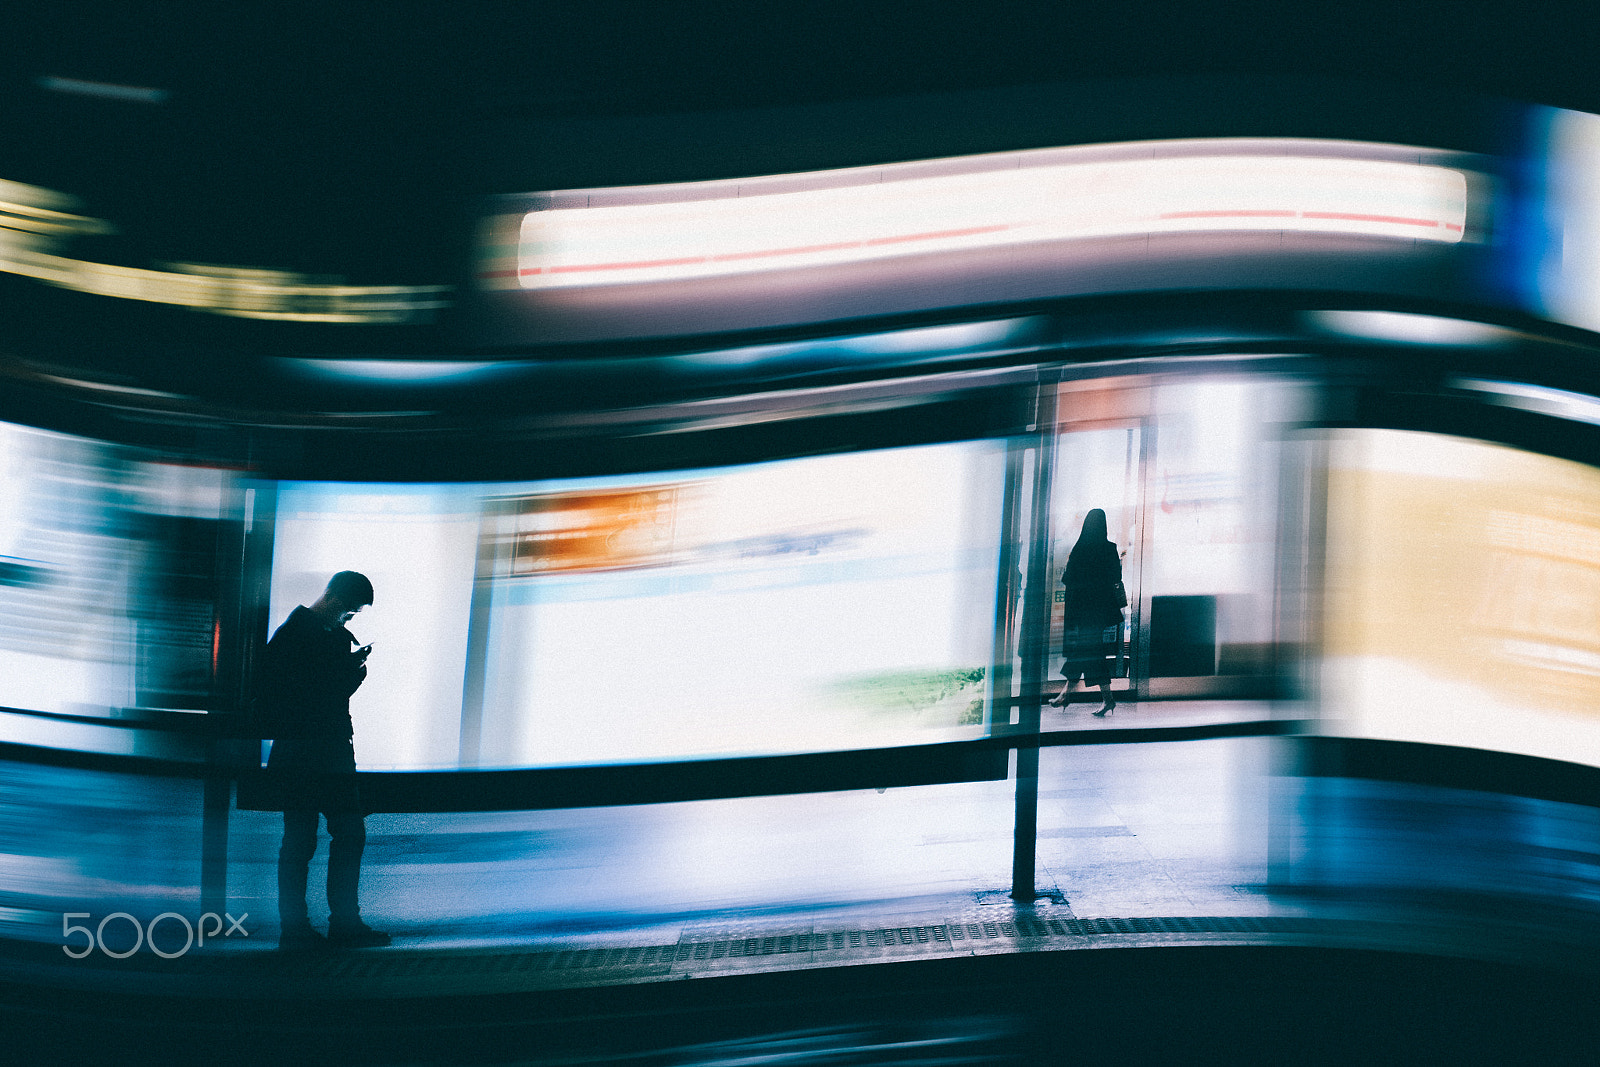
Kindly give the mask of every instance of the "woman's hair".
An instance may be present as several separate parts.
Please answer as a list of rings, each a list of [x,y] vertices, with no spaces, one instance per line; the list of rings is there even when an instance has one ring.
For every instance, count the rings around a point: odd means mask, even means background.
[[[1084,521],[1080,535],[1069,554],[1069,565],[1075,560],[1086,562],[1095,555],[1098,546],[1110,543],[1107,530],[1107,520],[1103,510],[1097,508],[1089,511]]]
[[[1089,511],[1086,515],[1078,541],[1079,544],[1089,543],[1109,540],[1106,514],[1102,509],[1096,508]]]

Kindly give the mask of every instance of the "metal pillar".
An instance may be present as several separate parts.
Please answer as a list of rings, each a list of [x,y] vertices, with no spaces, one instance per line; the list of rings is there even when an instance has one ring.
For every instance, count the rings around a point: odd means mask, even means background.
[[[208,758],[210,764],[203,788],[202,819],[201,911],[222,914],[227,908],[228,824],[232,799],[233,778],[218,773],[233,761],[232,752],[220,742],[213,742]]]
[[[1052,380],[1040,381],[1036,397],[1033,450],[1034,458],[1030,515],[1021,532],[1029,538],[1019,639],[1021,687],[1017,697],[1019,719],[1014,734],[1035,739],[1039,735],[1052,589],[1047,570],[1050,539],[1050,507],[1055,429],[1056,389]],[[1039,749],[1036,743],[1016,748],[1016,785],[1013,871],[1011,897],[1018,902],[1030,902],[1038,897],[1035,887]]]
[[[230,576],[219,584],[216,608],[217,652],[210,714],[215,725],[208,743],[202,797],[201,886],[202,912],[224,913],[227,906],[229,822],[234,796],[234,784],[241,772],[253,771],[259,767],[261,744],[251,714],[251,685],[260,648],[264,645],[268,620],[276,492],[275,483],[252,479],[242,485],[237,514],[222,525],[233,534],[218,546],[218,574]]]

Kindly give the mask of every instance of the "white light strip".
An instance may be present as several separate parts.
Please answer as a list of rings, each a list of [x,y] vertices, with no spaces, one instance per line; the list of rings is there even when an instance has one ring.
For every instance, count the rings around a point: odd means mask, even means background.
[[[1600,426],[1600,398],[1570,391],[1521,383],[1467,378],[1460,378],[1453,383],[1456,387],[1487,394],[1492,401],[1501,405]]]
[[[1017,341],[1039,321],[1030,317],[1005,320],[926,327],[872,334],[687,353],[673,358],[676,365],[692,367],[748,367],[781,362],[787,359],[824,358],[861,360],[876,357],[906,356],[917,362],[958,354],[967,354]]]
[[[431,384],[472,379],[513,364],[490,361],[465,361],[459,362],[404,360],[325,359],[284,357],[282,363],[313,376],[334,380],[413,384]]]
[[[1514,331],[1490,324],[1447,317],[1397,312],[1349,310],[1324,310],[1305,313],[1312,325],[1331,332],[1362,338],[1415,344],[1464,345],[1483,345],[1503,343],[1514,339],[1517,335]]]
[[[928,162],[757,180],[551,194],[556,207],[524,215],[516,251],[516,282],[528,289],[675,280],[799,267],[827,266],[915,254],[1099,237],[1214,231],[1291,231],[1454,243],[1464,239],[1468,184],[1461,170],[1384,159],[1238,153],[1027,165],[1029,152],[973,158],[961,173],[928,174]]]

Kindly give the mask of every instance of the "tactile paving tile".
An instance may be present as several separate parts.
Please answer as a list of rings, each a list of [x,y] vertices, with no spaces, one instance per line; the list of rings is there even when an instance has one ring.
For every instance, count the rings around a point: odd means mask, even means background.
[[[8,954],[45,985],[58,978],[63,984],[203,996],[379,996],[411,993],[458,994],[628,984],[691,977],[1023,951],[1067,950],[1102,946],[1195,943],[1217,939],[1234,943],[1292,943],[1338,941],[1360,933],[1365,924],[1334,919],[1248,916],[1197,917],[1073,918],[1064,909],[1062,918],[1039,915],[963,915],[944,922],[803,930],[694,931],[673,944],[574,946],[482,951],[379,949],[324,955],[282,954],[274,951],[232,952],[159,961],[159,966],[86,968],[53,958],[46,946],[32,946],[40,951]]]

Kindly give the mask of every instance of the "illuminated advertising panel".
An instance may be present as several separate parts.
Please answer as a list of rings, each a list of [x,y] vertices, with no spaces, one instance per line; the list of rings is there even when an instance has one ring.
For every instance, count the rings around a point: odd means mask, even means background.
[[[521,218],[513,268],[500,249],[484,280],[529,289],[581,287],[740,274],[798,267],[826,267],[912,255],[1054,241],[1137,235],[1229,231],[1288,231],[1457,243],[1464,239],[1468,213],[1468,177],[1449,167],[1373,156],[1383,145],[1282,141],[1157,142],[1139,145],[1039,150],[730,181],[555,192]],[[1120,148],[1122,158],[1099,158],[1110,148]]]
[[[482,299],[473,337],[485,346],[694,335],[1077,295],[1221,288],[1316,289],[1455,297],[1480,262],[1492,231],[1489,159],[1466,153],[1375,142],[1293,138],[1208,138],[1065,146],[704,181],[535,191],[498,197],[480,223],[476,277]]]
[[[1332,442],[1329,482],[1327,657],[1324,666],[1325,710],[1336,729],[1359,736],[1499,750],[1600,766],[1600,523],[1600,471],[1586,465],[1456,437],[1385,430],[1341,432]]]
[[[285,483],[279,493],[271,615],[274,628],[338,569],[358,569],[374,580],[376,602],[349,624],[362,642],[373,642],[369,678],[351,702],[361,769],[568,766],[863,749],[975,738],[985,735],[985,681],[992,642],[1004,456],[1003,442],[979,442],[877,451],[660,475],[472,486]]]

